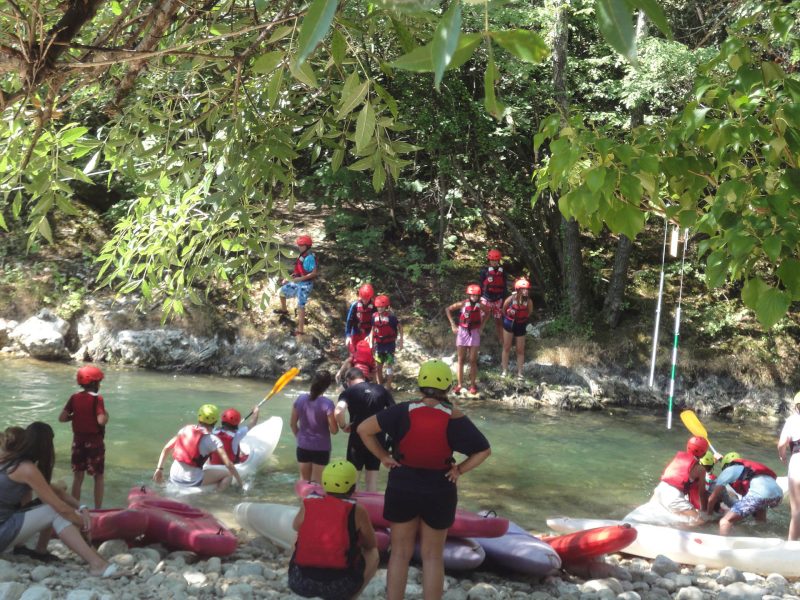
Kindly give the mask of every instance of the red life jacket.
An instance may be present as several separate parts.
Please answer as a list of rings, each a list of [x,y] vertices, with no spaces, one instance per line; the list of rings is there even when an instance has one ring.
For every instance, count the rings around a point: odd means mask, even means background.
[[[311,271],[306,271],[304,267],[304,260],[309,254],[307,251],[298,257],[296,261],[292,275],[293,278],[297,278],[302,277],[308,275]]]
[[[737,480],[730,484],[733,489],[739,494],[743,496],[747,494],[749,490],[750,482],[754,477],[766,475],[774,479],[777,477],[776,473],[766,466],[758,462],[745,459],[737,459],[728,464],[738,464],[743,466],[744,470]]]
[[[237,463],[241,462],[241,447],[234,453],[233,446],[233,441],[236,434],[228,430],[218,429],[214,433],[220,440],[228,457],[233,463]],[[215,452],[209,457],[209,461],[211,464],[220,465],[224,464],[219,454]]]
[[[372,333],[375,343],[380,344],[386,344],[394,342],[397,336],[397,329],[391,325],[389,321],[390,314],[387,312],[382,313],[375,312],[373,316],[372,323],[373,330]]]
[[[356,352],[354,353],[352,362],[354,367],[360,368],[364,372],[368,374],[375,366],[375,361],[371,349],[368,344],[361,344],[359,343],[356,348]]]
[[[527,322],[529,317],[528,298],[526,298],[522,304],[518,303],[515,295],[515,297],[506,310],[506,317],[516,323],[520,323]]]
[[[199,448],[200,441],[204,435],[208,434],[207,430],[197,425],[187,425],[181,429],[178,433],[176,442],[172,450],[173,459],[179,462],[192,465],[201,468],[208,458],[201,455]]]
[[[97,423],[97,411],[98,405],[102,397],[85,391],[74,393],[70,398],[69,404],[71,409],[71,425],[74,434],[103,434],[104,428]]]
[[[484,292],[493,295],[499,295],[505,293],[507,288],[506,283],[505,274],[502,266],[494,267],[490,266],[487,267],[486,276],[482,282],[481,285]]]
[[[303,567],[346,569],[352,565],[357,552],[355,522],[355,501],[348,499],[341,499],[329,495],[323,496],[312,494],[303,500],[305,511],[303,522],[299,528],[293,560],[296,564]]]
[[[356,304],[356,321],[359,328],[365,335],[368,335],[372,328],[373,324],[373,315],[375,312],[375,308],[371,300],[366,306],[360,299]]]
[[[689,500],[696,509],[701,510],[700,493],[700,485],[691,485],[689,492]],[[706,491],[710,493],[716,479],[716,476],[711,473],[706,473],[705,482]]]
[[[689,488],[694,481],[690,478],[690,474],[694,466],[698,464],[697,458],[693,455],[684,451],[676,453],[672,461],[668,464],[661,477],[661,481],[665,482],[680,490],[685,494],[689,492]]]
[[[480,302],[473,303],[469,300],[465,300],[461,309],[459,319],[459,326],[469,330],[476,329],[481,326],[482,312],[480,306]]]
[[[410,424],[409,430],[399,442],[397,459],[401,464],[409,467],[436,470],[444,470],[449,468],[453,462],[452,451],[447,438],[447,429],[452,413],[451,409],[441,404],[432,408],[421,402],[409,403],[408,411]]]

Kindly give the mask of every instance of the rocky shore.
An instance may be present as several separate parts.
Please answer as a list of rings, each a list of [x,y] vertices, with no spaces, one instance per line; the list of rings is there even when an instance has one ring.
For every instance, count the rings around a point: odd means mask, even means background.
[[[248,600],[298,598],[288,589],[287,572],[289,554],[265,539],[239,531],[240,546],[230,557],[201,560],[191,552],[168,552],[158,545],[131,549],[121,540],[107,541],[100,546],[101,553],[124,569],[128,575],[112,581],[88,576],[85,566],[58,541],[51,542],[49,549],[63,560],[47,565],[12,555],[0,561],[0,600],[110,600],[173,599],[177,600],[223,598]],[[800,598],[800,582],[789,582],[781,575],[771,574],[766,577],[729,568],[714,570],[701,567],[685,568],[662,556],[651,561],[612,555],[603,562],[590,563],[574,570],[574,574],[564,572],[539,580],[511,575],[503,576],[488,572],[448,573],[445,582],[444,600],[466,600],[519,599],[548,600],[558,598],[570,600],[771,600]],[[361,597],[369,599],[384,598],[386,570],[382,567]],[[408,600],[422,598],[421,569],[411,566],[406,594]]]

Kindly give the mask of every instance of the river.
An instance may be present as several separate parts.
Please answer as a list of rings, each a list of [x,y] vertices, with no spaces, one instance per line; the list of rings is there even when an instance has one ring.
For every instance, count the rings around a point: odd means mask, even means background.
[[[648,499],[664,467],[676,450],[682,449],[689,434],[676,416],[672,429],[667,431],[665,415],[615,409],[600,412],[546,413],[528,409],[512,409],[487,401],[472,401],[461,405],[492,443],[493,454],[485,464],[459,480],[460,506],[473,510],[492,509],[531,530],[545,531],[545,518],[558,515],[617,519]],[[104,366],[106,377],[100,387],[110,418],[106,433],[106,507],[123,506],[130,486],[148,484],[163,444],[184,424],[195,421],[197,408],[204,403],[215,403],[223,410],[232,406],[245,414],[269,391],[273,383],[247,379],[164,373]],[[54,427],[57,461],[54,478],[71,483],[70,462],[71,427],[56,420],[70,394],[78,390],[75,381],[76,366],[27,360],[0,360],[0,377],[5,383],[0,426],[25,425],[34,420],[46,421]],[[292,383],[262,408],[263,419],[276,414],[285,420],[281,440],[268,468],[261,472],[246,497],[238,489],[191,499],[227,520],[234,505],[241,500],[294,503],[293,484],[297,476],[294,439],[288,425],[292,401],[304,388],[303,382]],[[779,463],[775,447],[779,427],[702,418],[714,446],[723,453],[734,449],[748,458],[764,462],[782,475],[786,469]],[[738,535],[786,536],[789,518],[788,501],[770,512],[767,524],[747,523],[735,529]],[[332,457],[345,457],[346,434],[334,435]],[[84,502],[91,498],[92,479],[86,478],[83,489]]]

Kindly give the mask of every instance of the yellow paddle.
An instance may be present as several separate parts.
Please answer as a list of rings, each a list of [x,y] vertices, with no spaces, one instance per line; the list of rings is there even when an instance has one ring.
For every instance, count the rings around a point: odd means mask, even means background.
[[[280,391],[299,373],[299,369],[297,367],[293,367],[282,375],[275,383],[272,389],[255,407],[258,408]],[[252,415],[254,411],[252,411],[242,420],[245,421]]]
[[[688,409],[681,412],[680,417],[685,426],[693,435],[701,437],[709,441],[709,447],[715,455],[719,454],[708,439],[707,430],[693,411]]]

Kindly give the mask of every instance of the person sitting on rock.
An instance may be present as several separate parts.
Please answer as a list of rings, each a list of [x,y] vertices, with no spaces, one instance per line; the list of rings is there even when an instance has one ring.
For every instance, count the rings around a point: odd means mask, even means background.
[[[716,481],[716,486],[709,499],[708,506],[713,506],[721,496],[727,485],[731,486],[741,497],[720,520],[719,529],[720,535],[730,535],[734,524],[749,516],[753,516],[757,522],[766,522],[767,509],[777,507],[783,499],[783,491],[777,483],[775,472],[761,463],[743,458],[737,452],[729,452],[720,461],[721,471]]]
[[[229,459],[235,464],[243,462],[248,456],[241,452],[240,443],[242,439],[246,436],[250,429],[258,423],[259,413],[259,408],[257,404],[252,410],[249,425],[240,424],[242,419],[241,414],[238,410],[231,408],[226,410],[222,413],[220,421],[221,425],[215,428],[212,433],[219,438]],[[210,464],[220,465],[224,464],[218,453],[212,453],[209,459]]]
[[[225,452],[222,441],[211,432],[219,417],[219,410],[215,405],[205,404],[198,410],[198,423],[194,425],[186,425],[172,438],[166,443],[161,452],[153,478],[158,483],[163,483],[163,465],[168,451],[172,449],[173,461],[170,472],[170,481],[179,486],[187,487],[215,485],[218,492],[226,489],[234,478],[242,487],[242,480],[234,465]],[[229,472],[214,469],[204,471],[203,466],[212,453],[217,453]]]
[[[699,461],[709,449],[708,441],[698,436],[693,436],[687,441],[686,451],[677,452],[662,474],[661,479],[654,491],[651,501],[661,505],[670,512],[689,518],[687,524],[693,526],[705,522],[700,511],[706,511],[708,497],[705,485],[705,470]],[[694,507],[689,499],[693,487],[697,490],[700,505],[699,509]]]
[[[351,498],[356,486],[357,472],[353,464],[342,459],[327,464],[322,474],[322,485],[327,495],[311,494],[303,500],[301,507],[293,522],[293,528],[298,532],[294,552],[290,560],[288,575],[289,588],[295,593],[304,597],[319,597],[329,600],[345,600],[358,597],[377,571],[379,559],[375,534],[366,509]]]

